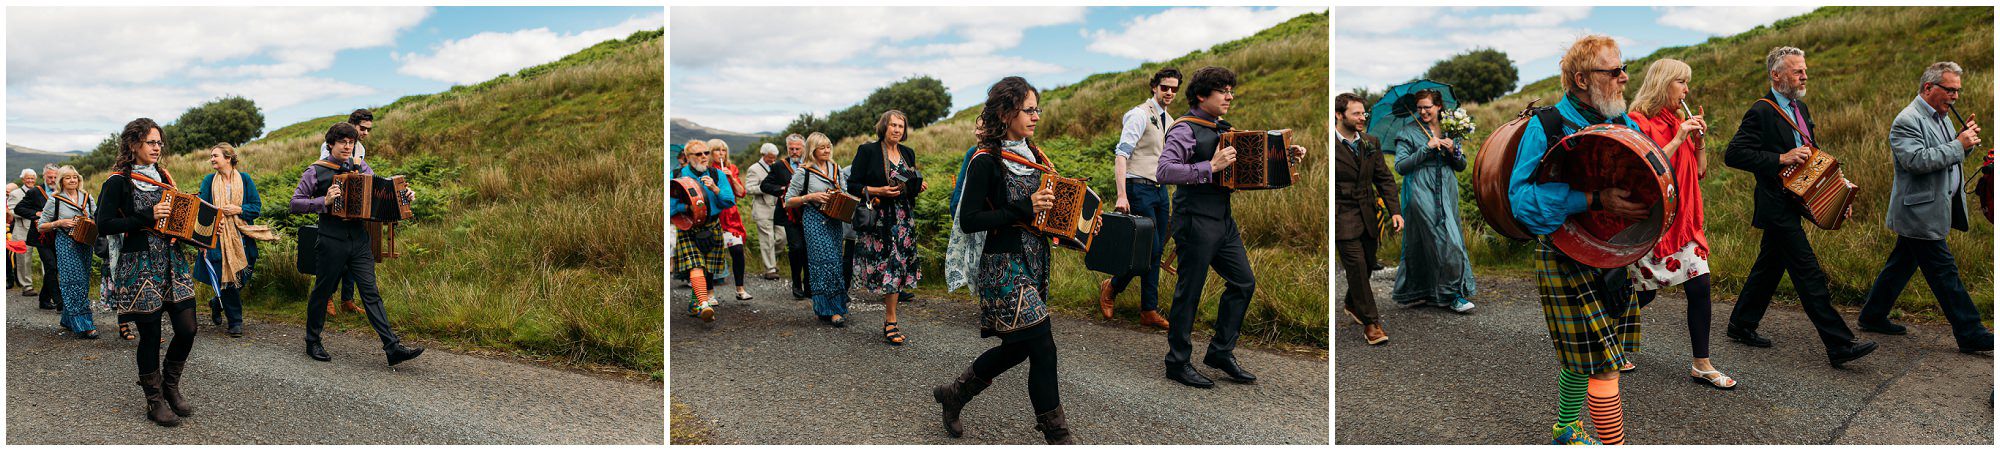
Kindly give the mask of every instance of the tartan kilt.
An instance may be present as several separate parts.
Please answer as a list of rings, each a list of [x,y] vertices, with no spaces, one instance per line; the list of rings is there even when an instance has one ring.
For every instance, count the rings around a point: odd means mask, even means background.
[[[1562,368],[1584,375],[1602,374],[1617,371],[1626,361],[1628,354],[1639,352],[1641,337],[1640,306],[1632,299],[1630,290],[1623,290],[1622,299],[1614,299],[1607,292],[1599,270],[1579,263],[1558,251],[1544,235],[1538,241],[1536,252],[1536,281],[1551,340]]]
[[[726,250],[722,244],[722,228],[719,221],[713,221],[704,225],[698,226],[690,230],[679,231],[674,247],[674,272],[684,276],[690,269],[703,268],[711,279],[719,279],[727,276]]]

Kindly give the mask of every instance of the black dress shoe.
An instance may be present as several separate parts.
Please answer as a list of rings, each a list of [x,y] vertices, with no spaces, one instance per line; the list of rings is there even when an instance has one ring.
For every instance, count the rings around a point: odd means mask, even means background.
[[[322,345],[315,343],[309,343],[306,350],[306,354],[313,359],[318,361],[327,362],[331,360],[331,356],[325,351]]]
[[[1853,344],[1837,350],[1829,350],[1828,357],[1831,365],[1835,367],[1839,367],[1848,362],[1858,359],[1871,353],[1877,348],[1877,343],[1870,341],[1854,343]]]
[[[1907,332],[1907,327],[1890,322],[1885,319],[1879,323],[1864,321],[1857,321],[1857,326],[1859,330],[1870,332],[1889,335],[1905,335]]]
[[[388,365],[393,366],[399,363],[416,358],[423,353],[424,348],[407,348],[399,344],[385,351]]]
[[[1214,387],[1214,382],[1199,373],[1190,365],[1176,365],[1168,367],[1165,374],[1167,378],[1187,386],[1206,389]]]
[[[1969,343],[1961,341],[1958,349],[1960,353],[1972,354],[1986,352],[1990,352],[1994,350],[1994,337],[1990,332],[1983,337],[1975,340]]]
[[[1748,345],[1756,347],[1767,348],[1772,347],[1772,341],[1766,338],[1761,336],[1751,329],[1745,329],[1732,325],[1727,327],[1726,336],[1733,340]]]
[[[792,291],[792,296],[795,299],[805,299],[810,297],[808,293],[804,291],[796,289]]]
[[[1204,358],[1203,363],[1207,366],[1214,368],[1223,372],[1235,382],[1242,383],[1253,383],[1257,380],[1256,376],[1241,368],[1233,357],[1217,358],[1211,355]]]

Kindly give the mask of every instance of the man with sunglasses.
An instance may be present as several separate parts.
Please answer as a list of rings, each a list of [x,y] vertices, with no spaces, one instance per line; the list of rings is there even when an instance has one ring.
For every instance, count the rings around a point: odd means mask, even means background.
[[[1833,306],[1828,280],[1799,221],[1806,212],[1795,196],[1785,189],[1779,174],[1785,167],[1807,162],[1819,132],[1806,103],[1807,68],[1804,51],[1793,47],[1775,47],[1767,54],[1766,63],[1770,87],[1768,95],[1750,105],[1725,152],[1725,165],[1755,175],[1753,227],[1763,230],[1756,260],[1747,276],[1727,326],[1726,337],[1757,348],[1772,347],[1772,341],[1756,333],[1782,275],[1788,272],[1803,309],[1823,342],[1830,364],[1836,367],[1871,353],[1877,346],[1873,341],[1859,341]]]
[[[359,163],[364,161],[366,152],[365,147],[361,141],[367,139],[372,132],[373,120],[372,112],[366,109],[358,109],[351,112],[346,123],[352,125],[357,129],[359,138],[353,145],[352,161]],[[351,280],[342,281],[341,289],[342,301],[340,308],[356,313],[364,313],[363,309],[355,305],[355,282]],[[330,147],[323,142],[320,159],[325,160],[330,156]],[[338,309],[330,303],[327,306],[327,315],[332,316],[337,315]]]
[[[1993,334],[1980,321],[1980,314],[1961,282],[1956,261],[1945,240],[1950,228],[1965,231],[1970,227],[1960,164],[1981,144],[1977,122],[1967,122],[1961,131],[1950,111],[1960,95],[1963,69],[1955,62],[1940,62],[1931,65],[1921,74],[1919,96],[1898,114],[1891,125],[1889,141],[1893,156],[1894,176],[1885,222],[1899,237],[1872,287],[1856,322],[1860,330],[1891,335],[1905,335],[1906,327],[1889,322],[1888,315],[1915,270],[1921,268],[1942,312],[1951,323],[1960,353],[1993,351]]]
[[[1170,211],[1167,188],[1155,180],[1159,159],[1165,144],[1165,130],[1172,125],[1167,106],[1172,104],[1181,83],[1182,74],[1174,68],[1163,68],[1152,76],[1149,83],[1150,97],[1124,114],[1120,137],[1114,149],[1114,184],[1117,190],[1114,211],[1150,218],[1154,221],[1154,245],[1148,262],[1159,262],[1169,232],[1167,227]],[[1140,324],[1160,329],[1168,329],[1170,324],[1158,311],[1159,264],[1149,263],[1139,275],[1141,282]],[[1114,314],[1115,299],[1136,275],[1128,274],[1106,279],[1100,283],[1099,306],[1103,319],[1111,319]]]

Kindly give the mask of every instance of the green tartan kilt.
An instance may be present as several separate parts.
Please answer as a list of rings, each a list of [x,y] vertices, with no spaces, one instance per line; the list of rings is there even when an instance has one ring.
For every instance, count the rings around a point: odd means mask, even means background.
[[[720,279],[728,275],[726,252],[721,238],[722,230],[719,221],[713,221],[704,225],[698,226],[690,230],[677,231],[677,238],[674,247],[674,272],[683,276],[691,269],[702,268],[711,279]]]
[[[1627,361],[1628,355],[1639,351],[1641,339],[1640,306],[1632,299],[1630,290],[1622,290],[1625,294],[1616,299],[1605,291],[1600,270],[1579,263],[1556,250],[1547,237],[1543,236],[1538,241],[1536,252],[1536,278],[1541,304],[1558,361],[1563,368],[1584,375],[1603,374],[1615,371]]]

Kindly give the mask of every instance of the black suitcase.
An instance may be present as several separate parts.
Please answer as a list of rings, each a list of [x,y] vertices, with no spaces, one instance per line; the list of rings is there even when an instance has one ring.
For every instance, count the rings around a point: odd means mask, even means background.
[[[298,271],[303,274],[314,275],[316,271],[317,262],[315,248],[319,235],[316,225],[306,225],[298,228],[297,235],[298,246],[296,263]]]
[[[1153,253],[1155,222],[1152,218],[1112,212],[1107,212],[1099,215],[1100,227],[1085,255],[1086,267],[1090,270],[1104,273],[1114,276],[1138,274],[1157,263],[1150,261]]]

